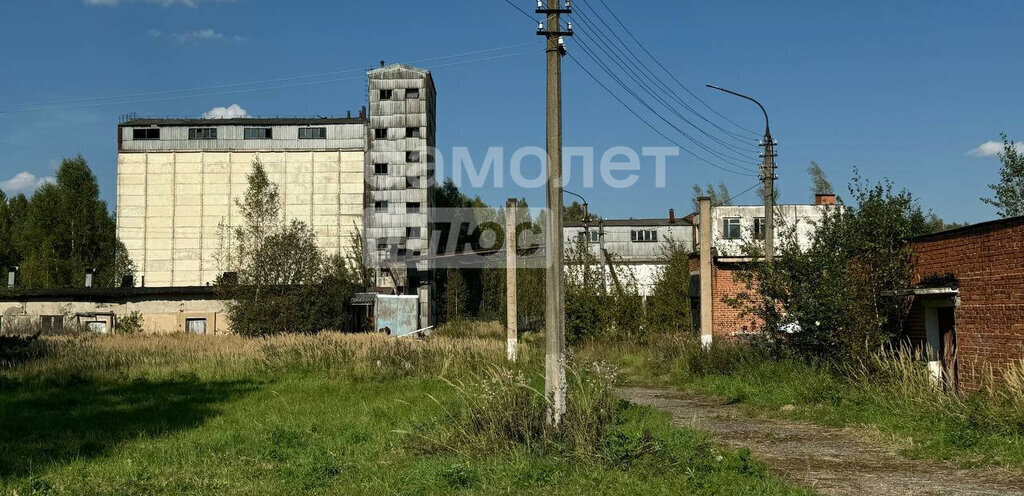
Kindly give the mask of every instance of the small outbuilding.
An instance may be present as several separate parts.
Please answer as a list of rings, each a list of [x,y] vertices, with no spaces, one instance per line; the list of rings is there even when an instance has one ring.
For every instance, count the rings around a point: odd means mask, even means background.
[[[988,222],[914,238],[910,242],[914,253],[915,287],[896,293],[913,298],[905,329],[913,344],[925,348],[929,356],[929,368],[933,376],[949,390],[974,390],[980,387],[991,377],[999,378],[1010,367],[1021,366],[1024,359],[1024,216]]]
[[[231,326],[225,311],[225,303],[221,298],[216,287],[202,286],[196,287],[136,288],[132,287],[34,290],[28,289],[10,289],[0,292],[0,330],[6,333],[15,333],[25,330],[40,330],[47,333],[75,330],[86,330],[102,333],[118,332],[120,320],[136,314],[142,317],[142,331],[153,333],[189,332],[195,334],[229,334]]]

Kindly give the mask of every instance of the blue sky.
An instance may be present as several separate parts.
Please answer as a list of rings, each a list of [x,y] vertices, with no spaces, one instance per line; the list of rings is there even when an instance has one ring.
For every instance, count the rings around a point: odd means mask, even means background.
[[[479,160],[488,146],[544,145],[544,57],[532,23],[501,0],[450,0],[443,2],[377,2],[230,0],[0,0],[0,75],[0,187],[25,191],[52,174],[61,157],[83,154],[98,176],[104,198],[114,203],[117,116],[131,111],[146,116],[198,116],[214,108],[237,104],[253,115],[342,115],[365,104],[365,84],[357,70],[378,62],[416,61],[503,47],[511,48],[422,62],[434,72],[439,94],[438,147],[467,146]],[[782,202],[808,201],[807,165],[816,159],[841,191],[856,167],[869,179],[887,178],[915,192],[923,206],[949,221],[981,221],[994,217],[994,211],[977,200],[997,178],[998,158],[973,150],[1005,133],[1024,140],[1024,65],[1018,61],[1024,45],[1019,26],[1024,6],[1018,1],[873,1],[830,3],[799,0],[771,4],[752,0],[632,2],[605,0],[648,48],[684,83],[717,110],[743,126],[759,131],[762,117],[752,104],[703,88],[710,81],[757,96],[768,108],[779,150]],[[612,146],[666,146],[670,144],[625,110],[575,64],[565,60],[565,145],[597,147],[599,153]],[[755,179],[723,173],[684,154],[668,161],[667,188],[653,188],[653,162],[645,161],[640,183],[628,189],[569,187],[587,197],[595,211],[609,217],[659,216],[670,208],[689,210],[692,184],[725,181],[734,194],[746,189]],[[543,189],[488,188],[473,192],[496,204],[511,196],[526,196],[532,205],[543,204]],[[597,0],[578,0],[612,21]],[[587,64],[577,40],[568,40],[569,50]],[[532,0],[512,0],[530,12]],[[661,120],[649,119],[672,136]],[[208,90],[167,93],[196,87]],[[295,77],[328,73],[316,79]],[[751,193],[740,201],[756,201]]]

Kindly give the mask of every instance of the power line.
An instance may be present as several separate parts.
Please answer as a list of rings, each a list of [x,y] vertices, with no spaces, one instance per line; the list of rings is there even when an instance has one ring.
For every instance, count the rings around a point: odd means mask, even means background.
[[[689,119],[666,100],[658,96],[661,93],[644,82],[637,75],[637,71],[630,69],[627,65],[636,66],[625,61],[625,55],[619,56],[609,49],[615,45],[609,41],[593,36],[583,35],[584,39],[592,42],[597,41],[607,49],[603,52],[621,69],[648,95],[667,109],[688,125],[719,145],[725,147],[727,152],[732,154],[733,159],[744,161],[756,152],[751,149],[747,149],[728,143],[709,133]],[[654,81],[641,70],[638,72],[648,81]],[[588,25],[593,24],[588,18]],[[690,107],[683,102],[684,106]],[[668,92],[672,91],[666,87]]]
[[[568,56],[574,62],[592,79],[639,120],[665,139],[677,145],[684,151],[701,161],[711,166],[730,173],[742,176],[756,177],[758,175],[741,172],[721,166],[702,157],[687,148],[683,146],[677,141],[671,138],[643,117],[625,102],[599,79],[570,53]]]
[[[512,7],[522,13],[529,18],[532,22],[537,22],[535,18],[533,16],[510,0],[505,0],[506,4],[507,3]]]
[[[246,88],[235,90],[206,93],[182,95],[130,101],[117,101],[70,105],[60,105],[32,108],[26,108],[10,110],[0,110],[0,114],[8,114],[26,112],[95,107],[148,103],[214,96],[274,90],[310,86],[335,82],[362,80],[365,76],[361,75],[356,77],[336,78],[283,85],[254,88]],[[532,50],[509,53],[436,65],[430,68],[434,69],[485,61],[534,53]],[[529,43],[534,46],[537,43]],[[359,69],[360,72],[367,69]]]
[[[720,113],[695,94],[662,64],[631,31],[621,20],[607,4],[604,0],[598,0],[639,47],[671,78],[690,95],[715,114],[739,129],[744,131],[753,136],[760,136],[760,134],[745,127],[738,124]]]
[[[305,75],[289,76],[257,81],[242,82],[211,86],[149,92],[115,96],[95,97],[48,102],[6,105],[6,110],[0,110],[0,113],[5,113],[35,110],[35,107],[48,107],[57,105],[92,102],[102,100],[110,100],[193,92],[214,90],[244,86],[248,86],[287,81],[322,77],[357,72],[365,72],[366,68],[356,68]],[[530,42],[460,53],[410,61],[409,63],[415,64],[466,56],[512,49],[538,44],[535,42]],[[309,84],[317,84],[347,80],[349,79],[330,79]],[[443,67],[446,65],[438,65],[437,67]]]
[[[751,164],[746,164],[738,163],[716,151],[691,136],[652,107],[611,70],[589,47],[584,41],[578,40],[581,48],[601,67],[604,72],[616,82],[628,93],[649,111],[659,118],[692,143],[725,163],[743,170],[748,170]],[[711,162],[704,160],[710,164]]]
[[[587,7],[587,9],[578,8],[577,13],[582,16],[595,32],[601,34],[599,26],[591,19],[591,13],[616,40],[618,44],[614,43],[606,36],[601,35],[607,41],[606,46],[611,48],[621,56],[623,60],[629,59],[634,67],[649,80],[689,111],[699,118],[743,145],[742,151],[753,152],[749,147],[749,140],[745,137],[726,129],[704,115],[693,107],[657,75],[641,59],[597,11]],[[702,133],[707,135],[717,142],[734,149],[741,149],[737,146],[726,144],[717,138],[700,129]]]

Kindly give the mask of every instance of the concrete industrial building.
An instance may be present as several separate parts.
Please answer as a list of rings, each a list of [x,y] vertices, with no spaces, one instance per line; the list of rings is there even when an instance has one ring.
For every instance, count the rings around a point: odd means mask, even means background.
[[[222,243],[219,225],[238,226],[242,216],[233,201],[244,194],[253,160],[261,160],[271,180],[279,185],[284,219],[308,222],[327,254],[350,251],[356,231],[363,232],[368,263],[389,269],[388,259],[408,251],[426,251],[430,230],[430,184],[434,172],[432,151],[435,140],[436,93],[430,71],[394,64],[368,71],[369,114],[343,118],[128,119],[118,125],[118,171],[117,216],[118,234],[138,268],[137,283],[147,287],[183,287],[208,285],[229,268],[216,259]],[[379,286],[413,289],[430,280],[425,266],[413,275],[378,271]]]
[[[575,246],[580,241],[590,240],[586,244],[595,258],[602,260],[602,246],[621,268],[630,271],[635,281],[640,295],[645,298],[651,295],[656,281],[665,265],[664,255],[673,243],[677,243],[687,250],[693,250],[693,229],[689,217],[677,219],[674,210],[670,210],[668,217],[659,219],[605,219],[588,222],[564,222],[563,227],[563,235],[566,246]],[[611,286],[610,276],[604,279]]]

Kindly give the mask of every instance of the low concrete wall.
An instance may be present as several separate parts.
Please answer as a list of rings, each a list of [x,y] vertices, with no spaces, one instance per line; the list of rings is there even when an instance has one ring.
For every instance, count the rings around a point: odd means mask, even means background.
[[[143,319],[143,331],[149,333],[166,333],[186,332],[188,320],[203,321],[192,324],[195,329],[205,328],[205,334],[213,335],[231,333],[231,324],[225,312],[225,302],[217,299],[183,299],[179,300],[159,299],[122,302],[104,302],[70,301],[36,299],[20,301],[0,300],[0,329],[7,330],[36,326],[53,327],[53,317],[59,317],[64,330],[69,330],[78,327],[87,328],[90,322],[101,322],[106,333],[116,331],[119,320],[139,311]],[[99,325],[94,323],[94,327],[99,333]]]

